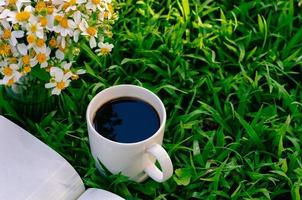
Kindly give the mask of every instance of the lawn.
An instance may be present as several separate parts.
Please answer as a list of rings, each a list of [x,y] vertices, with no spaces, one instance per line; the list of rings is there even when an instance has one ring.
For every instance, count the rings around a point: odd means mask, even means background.
[[[77,81],[61,95],[52,112],[48,113],[38,122],[19,116],[9,102],[0,97],[0,113],[20,124],[67,159],[79,173],[87,187],[101,188],[114,192],[127,199],[292,199],[299,200],[302,186],[301,142],[302,138],[302,75],[302,7],[298,6],[299,1],[287,0],[239,1],[189,0],[162,1],[148,0],[143,1],[127,0],[119,0],[117,4],[119,11],[119,19],[113,28],[115,49],[110,56],[100,58],[84,45],[78,65],[86,67],[87,74]],[[174,176],[164,183],[158,183],[150,179],[140,184],[135,183],[120,175],[100,176],[96,170],[89,148],[85,117],[86,107],[94,95],[110,86],[125,83],[139,85],[149,89],[157,94],[163,101],[167,110],[167,122],[164,143],[174,165]]]

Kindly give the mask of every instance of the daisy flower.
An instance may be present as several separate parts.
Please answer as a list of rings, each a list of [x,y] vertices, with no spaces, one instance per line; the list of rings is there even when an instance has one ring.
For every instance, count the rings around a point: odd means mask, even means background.
[[[29,23],[24,26],[26,26],[27,34],[28,35],[34,35],[41,39],[43,39],[44,35],[43,27],[41,25],[38,21],[38,18],[34,16],[31,16],[29,20]]]
[[[72,37],[73,35],[73,31],[76,27],[76,25],[74,21],[70,19],[63,15],[56,15],[55,18],[55,24],[53,28],[53,29],[55,32],[60,34],[61,36],[66,37],[68,35]]]
[[[74,30],[74,41],[77,42],[78,42],[79,38],[81,31],[80,33],[80,28],[79,26],[82,22],[82,13],[80,11],[76,11],[73,15],[73,18],[76,25],[78,26],[77,29]]]
[[[44,50],[46,51],[37,52],[35,57],[31,60],[31,65],[34,66],[38,64],[40,64],[41,68],[45,68],[48,67],[48,61],[50,58],[51,49],[48,47]]]
[[[64,3],[62,2],[60,7],[59,8],[60,10],[64,10],[66,12],[72,11],[76,11],[77,10],[77,6],[80,4],[82,4],[86,2],[86,0],[64,0]]]
[[[28,45],[28,48],[32,48],[34,49],[36,53],[41,52],[45,52],[47,48],[48,48],[44,39],[35,38],[37,39],[34,41],[35,42],[30,44],[32,45]]]
[[[91,10],[92,10],[94,13],[97,9],[101,11],[105,9],[102,7],[102,1],[100,0],[88,0],[88,3],[86,5],[86,9]]]
[[[6,1],[2,1],[0,4],[0,6],[16,6],[17,10],[20,11],[23,5],[24,4],[28,4],[32,2],[29,0],[4,0]]]
[[[83,19],[79,26],[82,31],[82,35],[88,36],[89,38],[89,43],[91,48],[95,48],[97,45],[96,41],[97,35],[97,28],[92,26],[89,26],[87,22],[84,20]]]
[[[45,84],[45,88],[52,89],[52,95],[59,95],[63,89],[64,90],[67,87],[69,86],[71,80],[70,79],[72,75],[72,72],[64,73],[62,69],[57,67],[52,67],[50,70],[50,74],[52,77],[52,78],[49,83]]]
[[[33,12],[34,8],[31,6],[26,6],[24,10],[22,11],[11,11],[7,14],[6,18],[7,16],[7,21],[9,21],[13,24],[18,24],[23,25],[27,23],[30,18],[30,17]]]
[[[19,60],[19,65],[24,67],[23,68],[22,74],[26,74],[30,72],[31,72],[31,68],[35,66],[38,63],[34,61],[30,54],[29,55],[29,50],[27,46],[23,42],[22,44],[18,44],[17,47],[18,50],[21,55],[20,59]]]
[[[17,39],[20,38],[22,38],[24,35],[24,31],[12,31],[12,28],[9,23],[3,20],[2,22],[1,20],[1,24],[3,28],[3,30],[0,30],[0,33],[1,37],[5,40],[9,40],[12,46],[14,46],[18,43]]]
[[[5,66],[0,69],[1,73],[4,77],[0,82],[0,84],[4,85],[11,86],[20,79],[22,75],[21,74],[18,70],[19,70],[19,66],[16,64],[12,64]]]
[[[65,56],[66,42],[65,37],[62,37],[58,36],[57,41],[57,49],[55,53],[56,58],[60,60],[64,60]]]
[[[103,21],[105,20],[103,19],[111,19],[113,15],[114,11],[112,5],[113,4],[105,4],[105,9],[100,12],[99,17],[100,20]]]
[[[100,55],[108,55],[112,50],[114,46],[113,44],[106,43],[100,42],[98,45],[99,49],[96,50],[97,53],[98,51]]]

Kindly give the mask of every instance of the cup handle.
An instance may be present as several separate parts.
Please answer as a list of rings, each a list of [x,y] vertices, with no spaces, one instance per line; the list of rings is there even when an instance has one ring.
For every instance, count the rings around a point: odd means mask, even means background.
[[[173,172],[173,167],[172,162],[168,154],[162,146],[158,144],[155,144],[146,150],[146,152],[152,155],[156,158],[159,163],[162,170],[162,171],[157,167],[156,167],[155,163],[151,163],[151,161],[146,168],[144,170],[146,174],[153,179],[158,182],[163,182],[170,178],[172,176]]]

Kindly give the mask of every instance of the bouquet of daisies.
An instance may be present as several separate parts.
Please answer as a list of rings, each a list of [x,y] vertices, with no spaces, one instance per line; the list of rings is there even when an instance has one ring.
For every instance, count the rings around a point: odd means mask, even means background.
[[[0,0],[0,85],[12,86],[17,83],[21,78],[30,74],[34,68],[43,69],[48,75],[49,79],[44,87],[51,89],[52,95],[59,95],[61,91],[68,87],[71,81],[78,79],[81,74],[85,73],[85,69],[76,69],[73,65],[72,61],[74,57],[79,55],[80,50],[79,46],[82,41],[89,43],[90,48],[100,55],[108,55],[114,46],[104,40],[112,37],[111,27],[117,18],[117,14],[114,11],[111,0],[47,0],[43,1],[39,0]]]

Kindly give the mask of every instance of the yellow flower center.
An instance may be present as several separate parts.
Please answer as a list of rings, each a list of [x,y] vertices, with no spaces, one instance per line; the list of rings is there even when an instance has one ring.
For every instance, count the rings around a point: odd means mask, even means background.
[[[42,24],[40,25],[44,27],[47,26],[48,22],[48,21],[46,17],[41,17],[39,20],[39,22]]]
[[[62,8],[64,9],[62,10],[66,10],[69,6],[71,6],[69,2],[65,2],[67,3],[64,3]]]
[[[28,21],[28,20],[30,17],[30,12],[26,11],[22,11],[24,12],[20,12],[16,14],[16,20],[21,22]]]
[[[31,34],[32,35],[28,35],[27,38],[27,42],[30,43],[34,43],[36,39],[35,35]]]
[[[5,76],[12,76],[13,72],[13,70],[9,67],[8,66],[4,68],[3,73]]]
[[[105,11],[104,14],[104,18],[108,18],[110,13],[113,13],[113,7],[110,3],[108,6],[108,10],[110,11]]]
[[[110,49],[106,47],[102,47],[104,48],[101,48],[100,52],[102,55],[106,55],[110,53]]]
[[[18,60],[17,59],[16,57],[10,57],[9,59],[10,63],[12,63],[16,64]]]
[[[37,33],[37,28],[38,30],[37,25],[32,25],[30,28],[31,32],[35,33],[36,31]]]
[[[96,5],[100,4],[100,0],[92,0],[92,3]]]
[[[1,49],[3,48],[3,49],[6,54],[7,55],[11,53],[11,49],[10,45],[6,44],[5,43]]]
[[[77,74],[73,74],[71,77],[72,80],[76,80],[80,78],[79,77]]]
[[[31,72],[31,67],[29,66],[25,66],[23,69],[23,73],[26,74],[30,72]]]
[[[68,19],[66,18],[62,18],[62,20],[60,22],[60,26],[64,28],[68,28],[69,27],[68,23]]]
[[[50,6],[48,7],[47,8],[47,12],[49,15],[53,14],[54,10],[54,7]]]
[[[87,33],[91,36],[95,36],[97,32],[97,30],[96,29],[92,27],[88,27],[87,29]]]
[[[37,54],[37,59],[40,65],[41,64],[45,62],[47,58],[45,54],[44,53],[41,53]]]
[[[63,17],[59,15],[56,15],[55,18],[56,21],[59,22],[63,19]]]
[[[64,52],[65,51],[65,47],[64,49],[61,45],[57,48],[61,51]]]
[[[3,39],[10,39],[11,37],[11,31],[9,29],[5,29],[3,32],[3,36],[2,34]]]
[[[7,86],[12,86],[15,82],[14,78],[12,78],[7,82]]]
[[[17,1],[18,0],[10,0],[8,1],[9,5],[15,5]]]
[[[41,1],[37,3],[35,7],[35,10],[38,12],[40,12],[46,8],[46,6],[45,2]]]
[[[59,82],[58,82],[56,86],[59,90],[63,90],[65,87],[65,82],[63,81]]]
[[[44,69],[48,72],[50,72],[50,70],[52,66],[48,66]],[[56,80],[52,81],[52,80],[51,78],[50,82],[56,82],[54,81]]]
[[[11,48],[10,45],[6,44],[2,44],[1,46],[0,44],[0,55],[4,56],[8,56],[11,52]]]
[[[30,63],[30,56],[28,55],[26,55],[22,57],[22,61],[24,65],[29,65]]]
[[[109,4],[108,7],[109,12],[112,13],[114,12],[112,4]]]
[[[49,42],[50,47],[55,48],[57,45],[56,39],[54,38],[52,38]]]
[[[45,41],[42,39],[38,39],[36,43],[37,46],[39,47],[43,47],[45,45]]]

